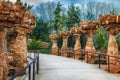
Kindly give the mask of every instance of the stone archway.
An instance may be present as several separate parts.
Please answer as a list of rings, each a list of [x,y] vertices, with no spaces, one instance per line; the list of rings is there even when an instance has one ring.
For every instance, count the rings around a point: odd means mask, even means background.
[[[94,56],[95,56],[95,52],[96,52],[95,48],[93,44],[93,33],[94,35],[97,31],[98,27],[98,22],[92,21],[84,21],[80,23],[80,26],[81,32],[85,33],[87,36],[87,41],[85,49],[87,53],[85,57],[85,61],[89,63],[95,63]]]
[[[109,38],[108,47],[107,54],[108,56],[106,57],[107,61],[107,63],[109,66],[108,61],[108,57],[109,55],[110,57],[109,61],[110,63],[110,72],[117,73],[120,71],[119,59],[118,58],[114,58],[116,57],[120,57],[118,50],[118,46],[116,41],[116,37],[115,36],[119,33],[120,29],[120,16],[118,15],[103,15],[105,16],[101,16],[99,19],[99,24],[105,28],[109,33]],[[108,69],[107,65],[105,70],[109,70]],[[112,57],[113,55],[114,57]]]
[[[59,35],[62,36],[63,40],[63,43],[61,49],[61,55],[65,57],[69,56],[68,55],[69,49],[68,51],[68,47],[67,43],[68,45],[68,40],[70,33],[71,32],[67,31],[63,30],[64,31],[60,31]]]
[[[23,64],[27,64],[27,54],[26,39],[26,35],[30,33],[35,26],[36,24],[36,19],[34,15],[27,11],[25,7],[23,6],[22,6],[21,2],[18,1],[14,3],[7,1],[2,0],[1,2],[0,0],[0,33],[1,37],[0,42],[0,63],[1,61],[0,70],[0,80],[7,80],[7,77],[9,68],[9,64],[8,64],[10,60],[8,60],[9,52],[11,48],[13,51],[13,61],[15,64],[15,68],[16,72],[17,72],[24,67],[26,66]],[[7,51],[7,38],[6,40],[7,33],[9,28],[12,28],[13,31],[11,32],[14,34],[11,34],[11,39],[10,43],[8,43],[9,46]],[[20,56],[23,56],[18,58],[18,56],[22,55]],[[22,59],[23,61],[20,60]],[[11,47],[12,45],[12,49]]]

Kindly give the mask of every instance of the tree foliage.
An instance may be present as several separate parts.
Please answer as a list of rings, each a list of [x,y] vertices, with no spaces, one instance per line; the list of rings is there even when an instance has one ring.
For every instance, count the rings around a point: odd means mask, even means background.
[[[62,12],[61,6],[62,6],[60,2],[59,1],[55,9],[54,14],[55,15],[54,20],[54,28],[58,33],[59,28],[60,30],[61,24],[61,19],[60,21],[61,17],[61,10]]]
[[[48,27],[47,22],[45,22],[42,18],[38,20],[37,20],[36,24],[37,22],[36,27],[37,28],[34,28],[31,35],[30,34],[30,38],[36,39],[37,40],[41,39],[43,41],[49,41],[49,27],[48,29],[47,25]]]
[[[40,40],[30,39],[28,41],[28,46],[27,44],[28,50],[39,50],[41,48],[40,43],[41,45],[41,41]]]
[[[66,20],[67,25],[69,28],[77,25],[78,27],[80,20],[80,10],[77,6],[76,8],[74,4],[72,4],[68,7],[67,18],[67,22]]]
[[[101,30],[99,27],[98,32],[95,36],[93,42],[94,40],[94,45],[97,50],[98,50],[103,47],[103,46],[106,41],[105,36],[102,30]]]
[[[39,6],[36,7],[34,11],[34,9],[30,10],[31,12],[35,13],[41,17],[37,17],[37,23],[36,28],[35,28],[30,36],[30,38],[37,40],[40,40],[49,42],[50,44],[48,50],[51,47],[52,43],[49,38],[49,33],[52,33],[53,28],[57,33],[65,27],[69,28],[68,29],[68,31],[71,27],[78,26],[80,22],[80,21],[85,20],[98,20],[98,19],[100,15],[109,14],[118,14],[120,13],[120,9],[115,7],[114,5],[110,4],[102,3],[94,1],[88,1],[87,3],[81,4],[80,5],[82,6],[77,6],[74,4],[69,5],[68,8],[65,8],[59,1],[58,3],[52,2],[40,3]],[[98,50],[102,47],[106,48],[107,49],[108,44],[108,40],[109,36],[107,32],[103,29],[100,27],[97,34],[93,37],[94,44],[96,49]],[[80,39],[82,49],[83,47],[84,49],[86,44],[87,38],[85,34],[84,34],[82,34]],[[68,47],[74,47],[75,41],[75,39],[73,35],[70,35],[68,41]],[[61,36],[58,40],[58,47],[61,48],[62,44],[62,40]],[[120,50],[120,46],[119,34],[116,40],[118,44]],[[28,6],[25,2],[24,6],[28,7],[29,5]]]

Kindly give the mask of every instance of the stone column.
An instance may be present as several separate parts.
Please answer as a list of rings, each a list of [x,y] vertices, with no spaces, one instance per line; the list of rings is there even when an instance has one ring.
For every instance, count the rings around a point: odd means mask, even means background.
[[[1,26],[0,31],[0,80],[7,80],[8,72],[8,62],[10,61],[7,61],[7,53],[6,55],[7,51],[6,52],[7,49],[7,45],[6,41],[7,43],[6,39],[7,29],[6,28],[2,28]]]
[[[62,56],[67,57],[68,55],[68,51],[69,53],[67,44],[68,42],[68,37],[70,36],[65,35],[67,36],[63,35],[62,38],[63,36],[63,42],[61,50],[62,52]]]
[[[115,35],[111,34],[109,36],[108,48],[107,55],[111,56],[115,56],[118,57],[119,56],[118,47],[116,40],[116,39]],[[120,69],[119,70],[120,66],[119,63],[119,59],[118,58],[110,57],[109,62],[110,60],[110,72],[117,73],[118,73]],[[107,63],[108,61],[108,57],[106,57],[107,59]],[[107,69],[109,68],[107,67],[106,65]]]
[[[80,41],[80,34],[74,34],[75,38],[76,38],[76,42],[74,48],[75,53],[74,54],[74,58],[76,59],[80,59],[81,58],[80,53],[81,48]]]
[[[13,53],[13,57],[15,69],[15,72],[18,72],[19,71],[27,65],[27,49],[26,38],[26,34],[23,34],[15,32],[16,33],[13,33],[11,36],[11,41],[9,43],[9,47],[8,47],[10,52],[11,50]],[[15,35],[13,34],[17,34]]]
[[[11,37],[12,35],[11,40],[9,44],[9,50],[12,50],[13,54],[13,58],[15,66],[15,72],[17,72],[27,65],[27,34],[31,33],[33,28],[36,26],[36,19],[34,15],[26,11],[23,17],[23,19],[20,24],[14,24],[15,28],[14,27]]]
[[[109,37],[108,47],[107,54],[108,55],[107,57],[106,55],[107,63],[108,64],[108,56],[111,56],[112,57],[109,57],[110,67],[110,72],[114,73],[118,73],[120,70],[119,58],[118,60],[119,57],[120,59],[120,55],[118,51],[118,45],[117,45],[115,36],[119,33],[120,29],[120,15],[103,15],[105,16],[101,16],[99,19],[99,24],[103,26],[109,33],[110,34]],[[108,70],[108,65],[105,67],[105,70]],[[115,58],[116,57],[118,58]]]
[[[88,63],[94,63],[94,56],[96,51],[94,46],[93,43],[93,35],[92,30],[91,32],[87,34],[87,41],[85,49],[87,53],[85,57],[85,61],[87,62],[88,60]]]
[[[85,61],[89,63],[95,63],[95,57],[94,56],[98,55],[94,53],[96,52],[94,45],[93,44],[93,34],[97,33],[98,26],[98,22],[94,21],[84,21],[80,23],[80,25],[81,31],[87,35],[87,41],[85,49],[86,50]]]
[[[50,52],[54,55],[58,55],[58,48],[57,44],[58,36],[57,34],[52,34],[49,36],[53,44],[52,45],[52,52]]]

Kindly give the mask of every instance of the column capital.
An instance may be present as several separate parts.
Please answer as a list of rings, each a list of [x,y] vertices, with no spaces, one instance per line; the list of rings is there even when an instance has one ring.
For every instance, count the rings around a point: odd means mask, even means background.
[[[99,26],[98,22],[94,21],[82,21],[80,24],[81,33],[82,32],[88,34],[92,32],[93,34],[97,33],[97,29],[99,28],[98,24]]]

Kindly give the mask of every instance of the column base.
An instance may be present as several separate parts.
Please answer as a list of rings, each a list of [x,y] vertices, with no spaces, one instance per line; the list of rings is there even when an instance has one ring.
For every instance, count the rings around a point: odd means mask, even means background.
[[[91,64],[95,64],[95,54],[91,53],[87,53],[85,56],[85,60],[86,62]]]
[[[52,55],[58,55],[58,49],[53,49],[52,51]]]
[[[76,51],[75,51],[74,55],[74,59],[79,60],[81,58],[80,53],[78,50]]]
[[[113,73],[119,73],[120,71],[120,63],[119,65],[115,65],[111,64],[110,67],[110,72]],[[107,71],[109,71],[108,66],[109,65],[105,66],[104,70]]]
[[[62,49],[62,56],[64,57],[68,57],[68,49]]]

